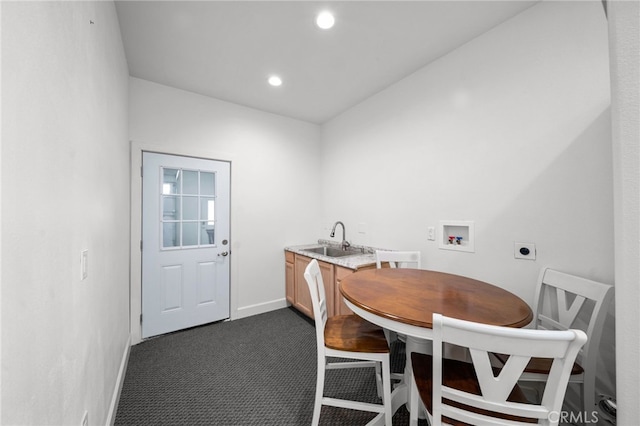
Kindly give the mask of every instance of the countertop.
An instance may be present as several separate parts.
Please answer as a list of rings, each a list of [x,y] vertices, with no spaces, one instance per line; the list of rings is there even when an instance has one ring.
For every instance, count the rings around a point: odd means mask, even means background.
[[[371,265],[376,263],[375,251],[384,249],[365,246],[353,245],[349,246],[352,248],[359,249],[364,253],[341,257],[331,257],[303,250],[306,249],[324,246],[340,247],[340,244],[327,240],[319,239],[317,243],[284,247],[286,251],[291,252],[346,268],[356,270],[362,267]]]

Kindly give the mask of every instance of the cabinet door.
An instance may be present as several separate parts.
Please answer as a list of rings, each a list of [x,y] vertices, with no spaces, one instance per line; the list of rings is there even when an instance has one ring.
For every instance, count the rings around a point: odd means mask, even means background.
[[[309,258],[303,256],[295,255],[294,268],[294,272],[295,298],[294,305],[299,311],[312,318],[313,318],[313,310],[310,295],[306,281],[304,277],[304,271],[310,260]]]
[[[335,269],[335,283],[336,281],[335,289],[336,315],[348,315],[353,313],[347,306],[344,301],[342,294],[340,292],[340,283],[343,278],[348,275],[352,274],[354,271],[350,269],[342,267],[337,266]]]
[[[344,299],[340,291],[340,284],[342,280],[345,276],[349,275],[355,272],[354,270],[338,266],[336,266],[335,269],[335,311],[335,315],[348,315],[353,313],[347,306],[344,301]],[[374,265],[367,265],[360,268],[357,270],[375,269],[377,265],[373,264]]]
[[[327,313],[328,317],[335,316],[335,305],[334,296],[335,292],[334,273],[335,266],[332,264],[324,262],[318,262],[321,272],[325,289],[327,309]]]
[[[312,259],[307,257],[296,254],[294,265],[295,287],[295,301],[294,306],[303,313],[312,318],[313,318],[313,310],[311,298],[307,283],[304,277],[304,273],[307,266]],[[319,261],[318,263],[320,268],[324,284],[327,301],[327,312],[328,316],[334,316],[334,286],[333,282],[334,272],[334,266],[328,263]]]
[[[285,252],[285,272],[286,292],[286,296],[287,302],[294,306],[295,303],[295,289],[294,282],[295,278],[294,273],[294,254],[290,252]]]

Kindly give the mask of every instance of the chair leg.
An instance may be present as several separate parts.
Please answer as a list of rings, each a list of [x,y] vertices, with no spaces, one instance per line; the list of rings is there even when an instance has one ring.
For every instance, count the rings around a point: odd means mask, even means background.
[[[326,360],[324,356],[322,357],[318,357],[316,390],[314,406],[312,421],[312,426],[318,426],[321,411],[324,388]]]
[[[384,383],[383,376],[384,366],[381,370],[381,363],[376,361],[375,366],[375,376],[376,380],[377,392],[378,397],[383,398],[383,391]]]
[[[382,374],[383,394],[382,401],[384,405],[385,409],[385,425],[392,426],[392,420],[393,414],[392,410],[391,389],[390,366],[390,359],[388,356],[383,359],[382,363]]]
[[[412,375],[411,381],[410,398],[409,405],[410,413],[409,426],[417,426],[418,424],[419,398],[419,394],[415,380]]]

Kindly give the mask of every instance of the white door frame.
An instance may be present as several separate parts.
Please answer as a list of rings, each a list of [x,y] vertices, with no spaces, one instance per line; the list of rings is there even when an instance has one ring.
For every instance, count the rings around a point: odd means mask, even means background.
[[[130,197],[131,203],[130,234],[131,238],[130,247],[131,258],[130,263],[130,324],[131,344],[136,344],[142,342],[140,321],[142,298],[142,254],[140,248],[140,242],[142,234],[142,181],[141,172],[143,151],[154,152],[162,154],[192,157],[231,162],[231,201],[233,197],[233,178],[234,172],[232,155],[199,148],[198,149],[170,148],[161,145],[136,141],[131,141],[131,180]],[[236,266],[238,262],[234,260],[235,253],[230,258],[230,321],[237,318],[238,291],[236,283],[237,275]],[[230,218],[230,231],[232,236],[237,235],[234,231],[234,215],[233,202],[231,202]]]

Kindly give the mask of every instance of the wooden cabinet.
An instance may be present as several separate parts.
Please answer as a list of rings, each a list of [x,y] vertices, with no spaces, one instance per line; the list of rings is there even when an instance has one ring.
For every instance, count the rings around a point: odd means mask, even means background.
[[[313,319],[313,310],[311,298],[307,284],[304,275],[305,270],[312,258],[291,252],[285,250],[286,300],[298,310]],[[318,260],[324,284],[327,301],[327,312],[328,316],[351,314],[351,310],[345,304],[339,289],[339,284],[343,277],[354,272],[354,270],[340,266],[335,265],[331,263]],[[359,269],[366,269],[375,268],[375,264],[362,267]]]

